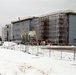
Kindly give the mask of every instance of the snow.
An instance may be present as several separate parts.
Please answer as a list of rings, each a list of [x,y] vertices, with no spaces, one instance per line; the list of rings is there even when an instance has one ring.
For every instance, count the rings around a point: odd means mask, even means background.
[[[3,43],[2,47],[5,48],[11,48],[11,49],[18,44],[14,43],[15,42],[7,42],[7,41]]]
[[[12,45],[11,47],[4,48],[2,47],[4,46],[0,47],[0,74],[3,75],[76,75],[76,61],[73,60],[72,61],[68,61],[59,59],[54,59],[54,57],[59,57],[60,59],[60,56],[61,52],[59,51],[54,51],[56,50],[51,51],[51,55],[49,57],[49,50],[45,50],[40,48],[41,47],[36,46],[32,46],[34,47],[30,46],[18,45],[14,45],[12,49]],[[71,53],[63,52],[63,58],[64,56],[67,57],[66,59],[68,59],[69,56],[71,59],[73,59],[73,52]],[[35,56],[36,54],[40,56]],[[29,53],[31,54],[28,54]],[[54,56],[55,55],[57,56]]]

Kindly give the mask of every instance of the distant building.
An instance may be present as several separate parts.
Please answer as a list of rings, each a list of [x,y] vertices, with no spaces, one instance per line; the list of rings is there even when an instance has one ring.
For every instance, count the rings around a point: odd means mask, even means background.
[[[5,37],[6,32],[5,34],[5,29],[6,28],[2,27],[2,41],[6,41],[5,40],[6,35]]]
[[[2,28],[2,41],[11,41],[11,33],[12,35],[11,31],[12,27],[11,24],[8,24],[3,27]]]

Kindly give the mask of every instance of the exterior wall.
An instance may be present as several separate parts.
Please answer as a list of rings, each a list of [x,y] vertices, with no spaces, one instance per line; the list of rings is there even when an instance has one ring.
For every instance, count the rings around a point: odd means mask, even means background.
[[[13,24],[11,24],[11,42],[13,39]]]
[[[13,40],[19,39],[20,37],[21,30],[20,32],[21,27],[20,23],[17,23],[13,24],[13,30],[12,28],[13,32],[13,36],[12,34],[13,37]]]
[[[60,15],[59,13],[59,43],[62,44],[66,45],[67,43],[67,25],[68,27],[67,19],[67,15],[65,13],[61,13]]]
[[[67,18],[66,14],[62,13],[58,13],[60,14],[55,14],[49,15],[49,41],[55,44],[66,44],[67,42]]]
[[[76,39],[76,15],[70,14],[69,15],[69,35],[68,40],[69,38],[69,44],[74,44],[74,39]]]
[[[55,14],[54,15],[50,15],[49,18],[49,40],[54,43],[58,43],[59,39],[59,35],[58,37],[59,33],[58,35],[59,31],[59,28],[57,28],[58,26],[58,21],[59,15]]]
[[[49,17],[48,16],[44,16],[40,18],[40,28],[41,40],[48,40],[49,38]]]
[[[10,23],[8,30],[8,40],[11,41],[11,35],[12,33],[11,29],[12,27]]]
[[[13,23],[13,30],[12,28],[13,32],[13,39],[16,40],[20,40],[21,39],[21,35],[24,33],[28,33],[30,30],[30,28],[31,20],[24,20],[26,21],[16,22],[18,23]]]
[[[31,30],[35,30],[36,32],[36,39],[40,39],[40,23],[39,18],[34,18],[33,20],[32,18],[31,26]]]

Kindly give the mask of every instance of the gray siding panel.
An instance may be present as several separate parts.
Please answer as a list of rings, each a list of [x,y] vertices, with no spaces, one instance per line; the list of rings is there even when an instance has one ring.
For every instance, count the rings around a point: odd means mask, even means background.
[[[69,44],[73,44],[74,43],[74,39],[76,39],[76,15],[69,15]]]
[[[21,22],[15,23],[13,25],[13,34],[14,38],[12,39],[19,40],[22,33],[22,29],[24,29],[24,32],[28,33],[30,30],[30,28],[31,20],[27,20]],[[23,25],[22,26],[22,22],[25,24]]]

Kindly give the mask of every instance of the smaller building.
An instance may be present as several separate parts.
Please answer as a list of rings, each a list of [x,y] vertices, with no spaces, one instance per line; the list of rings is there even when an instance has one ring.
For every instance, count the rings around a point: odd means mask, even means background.
[[[2,41],[11,41],[11,33],[12,35],[11,31],[12,27],[11,24],[7,24],[3,27],[2,28]]]
[[[21,35],[27,33],[28,34],[31,29],[31,20],[35,17],[29,17],[31,18],[20,19],[19,17],[19,20],[10,22],[12,23],[12,36],[14,41],[18,41],[21,40]]]

